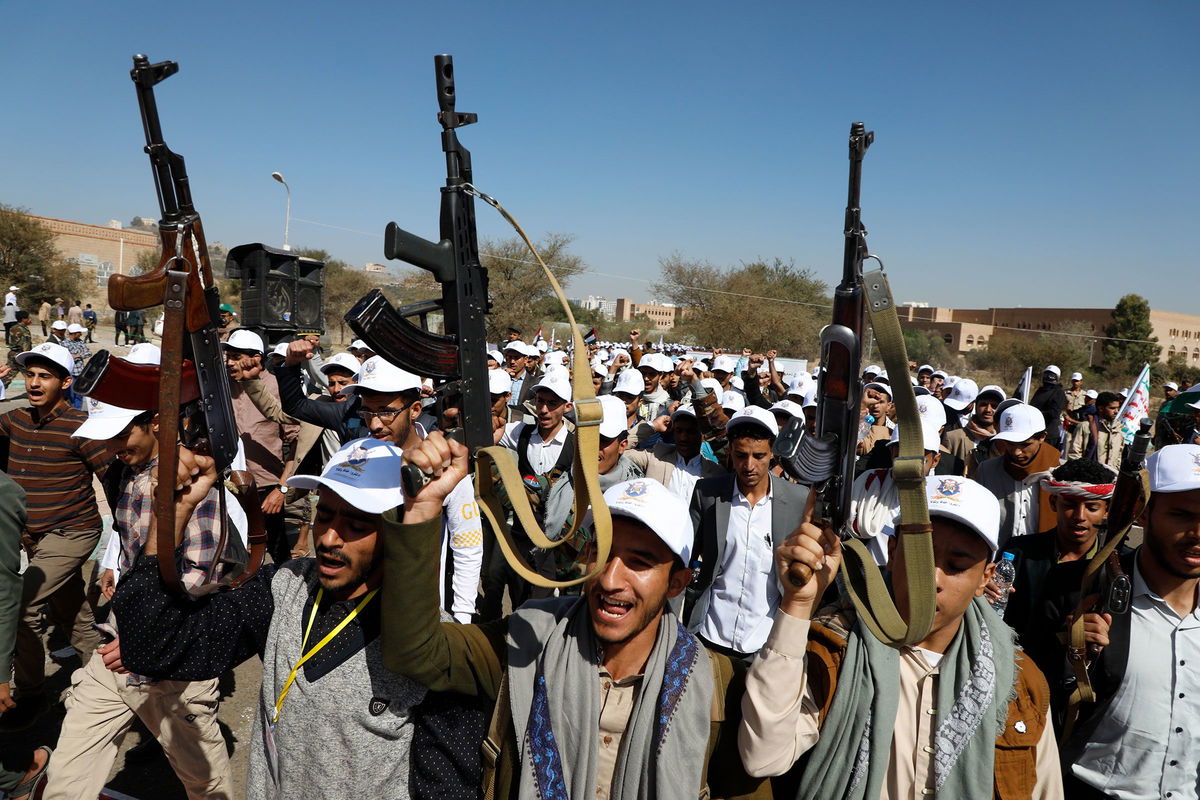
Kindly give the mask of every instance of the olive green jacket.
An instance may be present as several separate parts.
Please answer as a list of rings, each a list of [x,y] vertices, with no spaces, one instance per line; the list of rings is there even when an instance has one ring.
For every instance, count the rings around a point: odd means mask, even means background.
[[[413,525],[401,524],[397,510],[384,514],[385,568],[383,584],[382,645],[385,666],[424,685],[431,691],[445,691],[485,697],[494,702],[507,665],[506,619],[474,626],[440,622],[436,569],[442,532],[441,519]],[[711,798],[750,798],[770,800],[770,782],[746,776],[737,751],[737,735],[745,670],[725,656],[710,652],[715,684],[706,781]],[[493,787],[483,787],[485,794],[494,791],[494,800],[509,800],[518,796],[517,734],[509,721],[497,760]]]

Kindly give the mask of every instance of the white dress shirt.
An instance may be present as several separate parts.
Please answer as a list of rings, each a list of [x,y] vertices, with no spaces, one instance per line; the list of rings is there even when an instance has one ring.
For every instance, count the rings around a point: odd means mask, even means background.
[[[699,453],[691,459],[686,459],[676,451],[676,457],[675,468],[679,471],[689,474],[696,477],[701,477],[701,473],[703,456]]]
[[[567,438],[567,427],[564,422],[550,441],[543,441],[540,431],[535,426],[530,440],[526,456],[530,465],[537,474],[547,474],[557,462]],[[514,451],[518,449],[521,431],[527,423],[517,422],[506,426],[505,433],[499,444]]]
[[[772,534],[772,500],[770,491],[752,507],[735,483],[727,528],[724,557],[713,580],[709,607],[697,633],[712,643],[743,653],[755,653],[767,639],[780,600],[779,588],[775,578],[774,549]]]
[[[1197,800],[1200,780],[1200,668],[1200,602],[1184,618],[1148,587],[1135,561],[1130,628],[1129,653],[1124,678],[1105,715],[1071,769],[1077,778],[1119,800]]]

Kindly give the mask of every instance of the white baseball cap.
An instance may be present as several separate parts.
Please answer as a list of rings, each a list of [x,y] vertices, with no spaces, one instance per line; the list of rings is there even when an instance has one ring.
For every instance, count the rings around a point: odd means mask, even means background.
[[[1147,460],[1146,467],[1149,474],[1151,492],[1175,493],[1200,489],[1200,445],[1190,444],[1180,444],[1165,447],[1153,453]]]
[[[745,399],[742,393],[731,389],[723,393],[721,397],[721,407],[726,410],[737,412],[745,408]]]
[[[371,514],[379,514],[403,504],[404,496],[400,484],[400,470],[404,463],[402,450],[392,443],[370,437],[350,441],[330,457],[320,476],[302,475],[290,477],[286,482],[290,488],[314,489],[323,486],[333,491],[351,506]]]
[[[926,480],[926,492],[930,517],[948,518],[960,522],[978,534],[988,545],[991,558],[997,553],[1000,521],[1000,503],[992,492],[977,482],[964,477],[937,475],[927,475]]]
[[[936,430],[940,430],[948,422],[945,407],[941,401],[929,394],[924,394],[916,396],[916,404],[921,421],[930,425]]]
[[[19,291],[19,287],[15,285],[12,285],[9,287],[9,291],[14,292],[15,292]]]
[[[1061,375],[1061,371],[1059,367],[1055,365],[1051,364],[1052,365],[1047,365],[1043,371],[1043,373],[1052,373],[1057,377]]]
[[[381,356],[375,355],[363,362],[353,382],[341,388],[340,393],[346,395],[356,392],[360,389],[384,393],[397,393],[415,391],[421,387],[421,379],[416,375],[400,368],[387,361]]]
[[[503,354],[498,350],[493,349],[487,351],[487,357],[495,361],[499,364],[503,364],[505,361]]]
[[[611,351],[611,355],[608,360],[610,362],[615,361],[618,355],[623,355],[631,361],[631,357],[628,351],[620,348],[616,348]]]
[[[697,417],[696,411],[692,405],[680,405],[671,415],[670,419],[673,421],[680,416],[689,416],[694,418]]]
[[[808,390],[815,382],[811,375],[806,372],[798,372],[790,381],[787,388],[787,395],[794,395],[802,397],[806,394]]]
[[[71,323],[67,328],[68,333],[84,333],[87,329],[83,326],[76,323]]]
[[[890,385],[877,382],[872,382],[864,385],[864,391],[867,389],[873,389],[881,392],[887,395],[890,400],[893,396],[893,391]]]
[[[738,360],[728,355],[720,355],[714,361],[711,372],[722,371],[728,373],[733,373],[736,369]]]
[[[805,416],[802,406],[795,401],[784,399],[773,404],[768,410],[772,412],[781,411],[801,420],[805,420]]]
[[[231,333],[227,340],[222,343],[224,347],[246,351],[256,352],[261,354],[265,351],[263,339],[256,333],[250,330],[243,328],[239,328]]]
[[[356,350],[366,350],[370,351],[370,347],[366,343],[360,339],[354,339],[347,349],[351,351]]]
[[[1073,372],[1070,376],[1070,380],[1083,380],[1083,375],[1079,372]]]
[[[668,357],[660,353],[651,353],[642,357],[637,365],[638,369],[645,367],[653,369],[660,373],[668,373],[674,371],[674,364]]]
[[[134,418],[145,412],[123,408],[99,401],[91,397],[84,397],[84,406],[89,416],[71,436],[96,441],[109,440],[124,430]]]
[[[867,367],[863,371],[863,375],[869,375],[878,376],[881,371],[881,367],[877,365],[872,364]]]
[[[489,393],[495,395],[510,393],[513,381],[507,372],[502,369],[488,370]]]
[[[714,378],[703,378],[700,382],[706,389],[720,397],[724,390],[723,389],[719,381]]]
[[[753,424],[766,429],[772,437],[777,437],[779,433],[778,424],[773,415],[767,410],[755,405],[750,405],[742,408],[734,413],[727,422],[725,428],[727,432],[736,426]]]
[[[928,364],[924,364],[919,367],[917,372],[919,373],[927,371],[933,374],[934,370],[934,367]]]
[[[1121,397],[1127,397],[1131,391],[1129,387],[1124,387],[1119,393]]]
[[[817,397],[818,387],[814,382],[806,392],[801,404],[803,408],[817,407],[818,403],[818,399]]]
[[[569,381],[560,375],[552,374],[545,374],[539,382],[532,388],[532,392],[536,393],[539,389],[544,389],[551,392],[564,401],[571,402],[572,396],[572,389]],[[641,380],[640,374],[638,377],[639,381]]]
[[[1178,384],[1174,382],[1165,382],[1162,387],[1174,390],[1178,390],[1179,388]]]
[[[961,380],[960,376],[955,375],[951,374],[944,379],[943,388],[947,389],[951,389]]]
[[[45,342],[36,346],[31,350],[19,354],[14,359],[18,365],[25,366],[30,358],[39,358],[49,360],[62,368],[68,376],[73,372],[75,360],[69,351],[61,345],[49,342]]]
[[[999,431],[991,439],[1015,442],[1024,442],[1037,434],[1045,432],[1045,421],[1041,411],[1029,405],[1022,403],[1016,403],[1003,411],[1000,416]]]
[[[606,377],[608,373],[602,359],[597,356],[590,361],[590,367],[593,374]]]
[[[936,370],[931,374],[931,378],[934,377],[941,377],[945,381],[949,376],[945,371],[941,370]]]
[[[145,365],[160,365],[161,361],[161,350],[157,345],[147,342],[134,344],[125,358],[125,360],[131,363]]]
[[[1094,389],[1089,389],[1085,391],[1085,397],[1090,399],[1094,399],[1098,398],[1098,392]]]
[[[974,380],[967,378],[961,378],[956,383],[944,402],[947,407],[957,411],[962,411],[974,402],[979,393],[978,386]]]
[[[628,417],[625,405],[620,399],[612,395],[604,395],[598,398],[601,405],[602,417],[599,427],[600,436],[609,439],[615,438],[628,429],[627,422]]]
[[[1003,388],[997,385],[986,385],[980,388],[976,396],[977,401],[979,396],[988,393],[999,395],[1000,401],[1007,399],[1007,395]]]
[[[706,361],[700,360],[696,360],[693,365],[693,370],[698,373],[701,372],[710,371],[709,366]]]
[[[567,352],[556,350],[545,353],[543,357],[543,363],[547,366],[556,365],[560,366],[566,364],[568,359]]]
[[[923,417],[920,419],[923,441],[923,450],[933,452],[939,452],[941,448],[941,439],[939,429],[940,426],[934,426],[932,422]],[[891,431],[890,442],[892,444],[898,443],[900,438],[901,427],[898,423]]]
[[[361,362],[353,355],[347,352],[336,354],[322,364],[319,369],[324,374],[328,375],[329,371],[335,368],[342,369],[348,371],[353,375],[357,374],[361,368]]]
[[[514,351],[523,356],[527,356],[530,355],[524,342],[520,340],[515,340],[505,344],[503,351]]]
[[[655,533],[680,560],[684,566],[689,566],[694,535],[687,504],[659,482],[648,478],[640,478],[615,484],[603,493],[604,500],[612,516],[631,518],[643,524]],[[583,524],[591,525],[591,510]]]
[[[549,350],[549,344],[545,340],[541,340],[535,343],[534,349],[539,353],[544,353]]]
[[[626,369],[619,374],[612,393],[621,393],[636,396],[640,396],[644,393],[645,384],[644,379],[639,371]]]
[[[272,355],[282,357],[286,357],[288,349],[288,342],[280,342],[272,348]]]
[[[51,328],[57,330],[67,330],[68,326],[66,322],[62,320],[57,320],[52,323]]]

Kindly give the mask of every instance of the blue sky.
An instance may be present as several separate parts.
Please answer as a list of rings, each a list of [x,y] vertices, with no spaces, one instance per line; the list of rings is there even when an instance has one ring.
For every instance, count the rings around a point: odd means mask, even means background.
[[[567,292],[648,299],[659,258],[673,252],[726,265],[760,257],[788,257],[832,283],[840,276],[848,123],[860,119],[877,132],[864,169],[863,208],[871,245],[885,260],[897,298],[941,305],[1112,306],[1121,294],[1137,290],[1161,310],[1195,311],[1200,111],[1200,6],[1193,2],[965,3],[317,3],[291,2],[150,5],[78,3],[5,4],[0,64],[8,76],[0,138],[0,200],[46,215],[91,222],[157,215],[129,71],[131,53],[181,62],[181,71],[158,88],[166,141],[187,158],[195,199],[211,239],[233,244],[282,241],[284,190],[268,176],[282,171],[293,189],[292,245],[323,247],[354,264],[382,260],[382,229],[389,220],[433,238],[444,167],[439,145],[431,55],[454,53],[460,109],[481,117],[460,136],[474,154],[476,184],[502,201],[532,233],[567,232],[590,269]],[[480,206],[480,236],[510,235],[500,217]]]

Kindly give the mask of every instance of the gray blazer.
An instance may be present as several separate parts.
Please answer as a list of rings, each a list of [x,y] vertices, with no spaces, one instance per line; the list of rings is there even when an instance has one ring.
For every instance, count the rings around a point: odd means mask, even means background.
[[[695,571],[692,582],[686,592],[685,623],[693,629],[706,615],[711,595],[711,587],[723,562],[730,511],[736,478],[734,473],[698,480],[693,493],[690,511],[694,534],[692,566]],[[772,538],[774,547],[779,547],[801,522],[807,504],[809,488],[770,475],[772,507]]]

